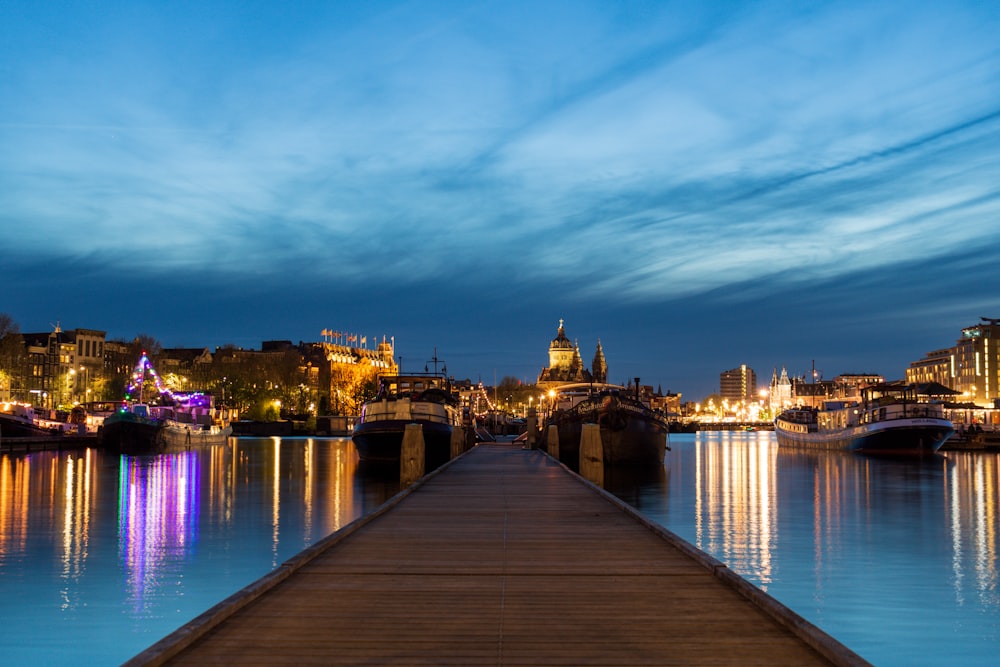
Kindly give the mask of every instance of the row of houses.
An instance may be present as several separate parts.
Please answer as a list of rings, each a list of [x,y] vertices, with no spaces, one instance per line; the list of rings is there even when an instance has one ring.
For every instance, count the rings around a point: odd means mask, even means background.
[[[219,404],[233,404],[270,389],[271,394],[286,397],[285,406],[288,410],[306,409],[315,414],[349,414],[357,409],[365,383],[373,382],[376,374],[397,372],[392,342],[384,339],[372,349],[329,342],[264,341],[258,351],[226,346],[212,351],[207,348],[166,348],[155,352],[154,361],[160,375],[186,387],[213,391]],[[20,334],[22,348],[0,363],[0,402],[16,401],[44,409],[67,408],[71,405],[120,400],[135,364],[143,350],[143,341],[109,341],[104,331],[80,328],[65,330],[57,326],[50,332]]]

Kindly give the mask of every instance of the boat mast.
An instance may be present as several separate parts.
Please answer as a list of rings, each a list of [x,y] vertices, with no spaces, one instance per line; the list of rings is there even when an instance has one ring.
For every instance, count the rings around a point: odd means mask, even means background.
[[[442,364],[442,369],[440,373],[445,374],[447,373],[445,362],[444,362],[438,358],[437,353],[436,347],[435,345],[434,350],[433,358],[426,363],[434,363],[434,375],[438,375],[438,366],[439,360]],[[425,372],[428,372],[428,368],[425,363]]]

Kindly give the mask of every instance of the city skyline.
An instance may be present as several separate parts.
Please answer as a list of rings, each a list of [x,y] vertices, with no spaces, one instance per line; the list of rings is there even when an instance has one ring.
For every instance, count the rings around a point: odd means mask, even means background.
[[[633,378],[696,399],[718,390],[719,373],[746,363],[763,383],[775,367],[801,376],[814,364],[828,376],[866,372],[901,379],[909,363],[954,342],[962,328],[1000,314],[995,286],[1000,275],[1000,47],[1000,6],[983,3],[842,3],[799,8],[783,3],[321,3],[111,3],[12,3],[0,10],[0,144],[1,307],[28,333],[55,325],[106,330],[112,339],[151,334],[168,347],[258,346],[265,340],[316,341],[326,329],[395,338],[397,355],[422,365],[436,350],[457,378],[536,380],[561,318],[587,361],[600,338],[614,383]]]
[[[738,368],[719,370],[716,386],[712,389],[693,396],[681,389],[665,388],[647,380],[641,384],[653,386],[653,390],[658,393],[684,395],[683,403],[699,403],[712,396],[731,397],[735,392],[752,401],[766,398],[763,392],[768,391],[776,378],[798,380],[805,383],[813,383],[880,374],[859,373],[849,370],[840,370],[827,374],[812,361],[809,369],[790,372],[785,364],[772,367],[768,372],[762,373],[746,364],[740,364]],[[239,350],[262,351],[279,344],[298,346],[325,343],[336,345],[372,353],[387,341],[394,350],[394,336],[365,336],[361,334],[324,329],[319,339],[301,340],[296,341],[285,338],[262,340],[256,345],[238,346]],[[926,351],[919,359],[912,359],[898,378],[892,377],[882,378],[889,382],[908,379],[911,370],[919,376],[934,372],[926,366],[940,359],[942,354],[950,358],[957,351],[954,346]],[[22,330],[16,318],[10,318],[10,324],[26,337],[34,339],[37,346],[39,336],[47,337],[57,332],[84,333],[90,336],[98,332],[106,334],[103,328],[64,326],[60,323],[51,326],[51,331]],[[186,346],[174,346],[164,345],[153,335],[146,333],[131,338],[104,336],[107,341],[116,340],[126,344],[141,336],[148,337],[162,346],[160,353],[171,356],[170,351],[204,349],[213,354],[231,344],[213,347],[200,345]],[[436,348],[432,357],[421,361],[420,357],[408,359],[406,368],[396,372],[410,372],[430,369],[446,371],[447,360],[438,357]],[[979,322],[963,328],[956,343],[961,344],[977,340],[984,327],[996,326],[1000,319],[981,317]],[[939,382],[954,389],[971,379],[955,377],[953,382],[942,378],[923,378],[916,381]],[[488,387],[514,376],[496,377],[494,381],[480,375],[477,379]],[[624,386],[630,386],[636,377],[623,377],[619,379],[606,377],[606,382],[619,383]],[[527,385],[543,382],[540,378],[514,378]],[[449,370],[448,375],[459,381],[474,380],[469,376],[457,376]],[[591,361],[581,358],[585,371],[591,371]],[[989,351],[969,352],[965,355],[976,354],[990,355]],[[402,363],[403,355],[392,355],[397,363]],[[576,340],[575,345],[582,357],[584,353]],[[972,331],[973,339],[968,339],[966,329]],[[959,360],[958,366],[964,365],[969,360]],[[544,366],[542,370],[551,371],[551,366]],[[564,328],[564,322],[560,319],[559,327]],[[984,363],[989,367],[990,361],[984,359]],[[0,315],[10,317],[9,312]],[[552,363],[550,351],[548,362]]]

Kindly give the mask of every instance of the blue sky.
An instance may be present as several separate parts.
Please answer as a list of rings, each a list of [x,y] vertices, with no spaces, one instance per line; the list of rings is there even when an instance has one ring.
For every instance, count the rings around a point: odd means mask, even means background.
[[[26,331],[45,331],[51,324],[107,330],[110,337],[155,336],[167,346],[259,345],[265,339],[319,340],[323,328],[394,337],[405,368],[438,352],[457,377],[536,379],[561,317],[588,364],[600,337],[614,382],[637,376],[695,400],[716,389],[720,372],[746,362],[766,381],[774,367],[804,374],[814,362],[827,375],[874,371],[896,379],[923,353],[953,344],[961,329],[1000,312],[1000,3],[582,2],[4,2],[0,3],[0,306]]]

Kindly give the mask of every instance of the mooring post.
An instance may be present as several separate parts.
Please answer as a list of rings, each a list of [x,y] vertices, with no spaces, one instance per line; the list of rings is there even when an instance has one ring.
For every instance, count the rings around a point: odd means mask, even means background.
[[[453,427],[450,438],[450,458],[455,458],[461,454],[466,448],[466,427]]]
[[[411,423],[405,426],[400,455],[400,483],[402,487],[409,485],[424,476],[425,460],[425,444],[421,424]]]
[[[558,428],[555,424],[551,424],[547,427],[545,440],[548,454],[557,460],[559,460],[560,453],[559,448]]]
[[[527,415],[526,426],[527,430],[526,449],[535,449],[537,445],[537,437],[539,428],[537,422],[537,413],[535,408],[528,408]]]
[[[599,486],[603,485],[604,473],[603,460],[604,462],[603,447],[600,432],[600,426],[596,424],[584,424],[582,427],[579,454],[579,466],[581,476]]]

